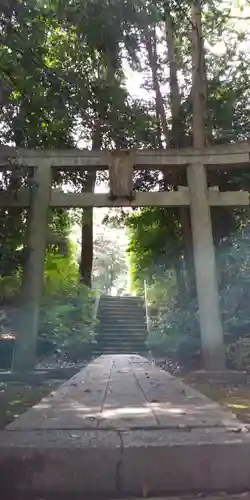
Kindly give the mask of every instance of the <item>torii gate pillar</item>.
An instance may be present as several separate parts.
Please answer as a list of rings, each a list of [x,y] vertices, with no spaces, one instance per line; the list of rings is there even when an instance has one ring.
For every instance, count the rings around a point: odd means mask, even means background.
[[[196,163],[187,166],[187,175],[190,198],[190,204],[193,244],[197,289],[201,335],[202,350],[206,370],[225,370],[225,357],[222,324],[220,316],[218,287],[215,257],[210,212],[210,208],[208,200],[208,192],[206,170],[205,166],[200,163]]]
[[[38,326],[39,326],[39,310],[43,287],[44,264],[46,245],[47,223],[47,214],[50,202],[51,188],[51,165],[49,160],[45,159],[34,169],[32,195],[30,210],[28,218],[28,238],[27,245],[28,253],[27,260],[24,267],[22,282],[22,299],[19,322],[19,330],[15,345],[12,366],[13,371],[19,372],[32,370],[34,368],[36,357]]]

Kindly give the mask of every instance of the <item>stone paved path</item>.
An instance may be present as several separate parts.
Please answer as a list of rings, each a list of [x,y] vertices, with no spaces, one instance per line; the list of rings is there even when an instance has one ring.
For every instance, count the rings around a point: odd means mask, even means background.
[[[214,427],[215,428],[229,426],[239,428],[239,423],[234,415],[225,411],[217,404],[164,371],[154,367],[148,360],[136,355],[108,355],[99,357],[58,389],[8,426],[8,430],[29,429],[109,429],[113,430],[136,429],[193,429]]]
[[[110,355],[99,357],[61,387],[10,424],[0,435],[0,483],[2,490],[14,500],[16,492],[41,492],[38,498],[45,498],[48,493],[62,494],[81,493],[82,498],[128,496],[149,497],[155,495],[189,493],[196,500],[196,493],[210,494],[223,491],[242,493],[250,488],[250,434],[245,426],[238,421],[232,413],[224,411],[219,405],[165,372],[155,367],[147,359],[134,355]]]

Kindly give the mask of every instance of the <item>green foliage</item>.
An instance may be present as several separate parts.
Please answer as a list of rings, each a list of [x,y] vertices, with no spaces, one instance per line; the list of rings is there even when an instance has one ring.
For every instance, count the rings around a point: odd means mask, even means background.
[[[8,277],[17,273],[19,269],[23,266],[25,258],[24,241],[26,212],[19,209],[0,209],[0,216],[2,220],[0,232],[0,244],[1,248],[0,255],[0,277]]]
[[[39,337],[50,340],[59,354],[75,361],[85,359],[90,356],[92,344],[94,340],[93,305],[94,298],[89,290],[83,285],[79,285],[79,276],[78,267],[76,261],[74,245],[68,243],[68,247],[66,255],[52,253],[48,249],[45,261],[45,281],[44,292],[41,307]]]
[[[79,285],[71,283],[68,287],[59,289],[44,296],[41,306],[40,337],[47,339],[53,342],[58,354],[74,361],[83,360],[90,357],[94,336],[93,309],[93,302],[89,294],[89,290],[83,285]]]
[[[3,304],[6,302],[10,302],[15,299],[18,295],[20,291],[20,272],[15,272],[17,273],[11,276],[4,276],[0,278],[0,303]]]
[[[45,261],[44,288],[40,311],[40,319],[38,353],[43,354],[56,350],[57,355],[74,361],[83,360],[89,358],[94,340],[93,304],[94,298],[88,289],[79,283],[78,267],[76,262],[74,245],[68,242],[67,252],[62,254],[56,253],[50,244],[47,249]],[[21,273],[0,278],[0,299],[3,304],[18,304],[21,280]],[[14,332],[17,326],[15,312],[10,308],[2,308],[0,318],[0,333],[7,333]]]
[[[125,253],[126,243],[121,239],[125,235],[120,233],[117,228],[114,232],[110,231],[108,234],[102,230],[97,235],[94,241],[94,252],[93,275],[92,281],[93,283],[93,287],[98,290],[107,295],[112,294],[112,291],[119,289],[123,290],[127,283],[127,275],[128,269],[125,257],[126,257],[126,251]]]
[[[147,341],[147,345],[153,356],[160,359],[170,360],[182,367],[190,369],[197,369],[201,364],[201,347],[199,335],[185,335],[178,332],[169,332],[167,333],[156,328],[151,331]]]
[[[250,369],[249,344],[250,321],[249,312],[250,257],[250,245],[247,219],[245,227],[239,227],[237,232],[221,242],[217,250],[217,258],[221,313],[227,346],[227,357],[229,366],[236,369]],[[154,285],[148,288],[151,306],[151,314],[153,318],[151,332],[148,341],[149,348],[157,355],[162,355],[178,361],[182,364],[189,366],[199,361],[200,353],[200,340],[196,300],[185,302],[181,301],[174,281],[168,283],[166,274],[165,280],[162,276],[156,276]]]
[[[249,302],[250,268],[250,237],[248,229],[248,221],[246,221],[246,225],[244,229],[239,228],[238,232],[227,239],[221,244],[217,251],[217,259],[219,271],[219,284],[221,300],[221,308],[224,330],[226,333],[235,335],[236,338],[243,335],[248,335],[250,331]]]
[[[144,279],[146,279],[151,283],[155,275],[159,276],[164,274],[166,269],[171,269],[173,264],[173,260],[181,254],[182,246],[182,236],[178,219],[173,209],[166,210],[158,208],[146,208],[135,212],[128,216],[125,222],[126,227],[128,228],[129,244],[127,251],[130,258],[130,272],[133,285],[136,290],[142,288]]]
[[[176,301],[177,288],[176,287],[176,278],[174,273],[171,269],[156,275],[152,277],[152,280],[150,284],[147,283],[147,297],[151,312],[152,311],[156,311],[159,313],[166,311],[166,305],[169,310],[173,307]]]
[[[230,368],[238,370],[245,370],[250,371],[250,337],[243,337],[227,346],[226,351],[228,361]]]
[[[58,253],[52,253],[50,249],[47,249],[45,260],[44,277],[44,294],[47,295],[59,293],[64,289],[66,293],[70,291],[71,287],[76,285],[79,279],[78,272],[78,268],[75,257],[75,249],[73,243],[68,243],[67,254],[63,255]]]
[[[200,363],[201,350],[199,333],[198,314],[198,310],[196,300],[185,305],[178,303],[178,297],[175,298],[171,297],[171,305],[167,302],[167,309],[158,311],[158,315],[153,319],[150,330],[150,334],[148,338],[148,346],[155,357],[164,357],[173,361],[178,362],[182,365],[189,368]]]

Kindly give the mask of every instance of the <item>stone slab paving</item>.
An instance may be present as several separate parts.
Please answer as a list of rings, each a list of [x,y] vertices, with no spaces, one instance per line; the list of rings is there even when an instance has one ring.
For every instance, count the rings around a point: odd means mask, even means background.
[[[0,432],[0,491],[11,492],[78,492],[89,495],[122,496],[201,492],[205,493],[225,491],[240,493],[250,489],[250,434],[247,427],[240,423],[232,413],[224,411],[218,404],[156,367],[144,358],[134,355],[109,355],[99,357],[58,389],[10,424],[5,430]]]
[[[157,368],[146,359],[135,355],[106,355],[98,358],[50,395],[9,425],[8,430],[57,429],[111,429],[118,430],[154,428],[160,429],[183,428],[218,427],[239,425],[235,416],[225,411],[217,404],[164,371]]]

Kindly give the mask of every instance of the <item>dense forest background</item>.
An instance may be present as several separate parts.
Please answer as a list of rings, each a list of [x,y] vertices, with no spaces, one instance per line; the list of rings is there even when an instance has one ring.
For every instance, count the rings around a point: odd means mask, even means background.
[[[170,148],[228,143],[248,139],[250,110],[250,9],[247,1],[187,0],[155,0],[151,2],[139,0],[46,0],[2,0],[0,17],[0,143],[32,148]],[[136,293],[142,293],[144,280],[148,283],[152,320],[149,348],[195,361],[200,352],[196,294],[189,209],[146,208],[128,213],[121,212],[105,216],[104,225],[126,229],[129,240],[128,252],[131,289]],[[80,211],[50,210],[45,267],[45,284],[42,308],[40,335],[54,338],[64,348],[69,346],[68,335],[72,328],[71,303],[78,304],[79,286],[84,297],[90,293],[92,269],[96,287],[107,292],[126,269],[125,259],[119,251],[100,237],[96,247],[100,254],[103,245],[110,249],[105,262],[101,259],[100,270],[96,270],[93,248],[93,210]],[[250,332],[249,310],[250,260],[249,211],[240,209],[213,208],[211,214],[216,252],[221,312],[228,345],[228,355],[234,365],[241,366],[249,357],[246,340]],[[27,222],[27,212],[18,208],[5,209],[0,208],[0,297],[3,308],[1,324],[2,333],[14,328],[11,311],[18,303],[22,271],[26,255],[25,237]],[[80,171],[70,173],[54,172],[53,187],[91,192],[106,179],[103,174]],[[134,182],[137,190],[174,190],[178,184],[186,185],[186,179],[174,172],[136,172]],[[249,189],[250,177],[247,171],[214,172],[209,177],[209,185],[219,185],[221,190]],[[0,180],[2,190],[16,191],[29,182],[24,168],[3,174]],[[81,226],[81,248],[79,266],[71,236],[75,223]],[[89,335],[82,332],[74,315],[76,338],[89,342]]]

